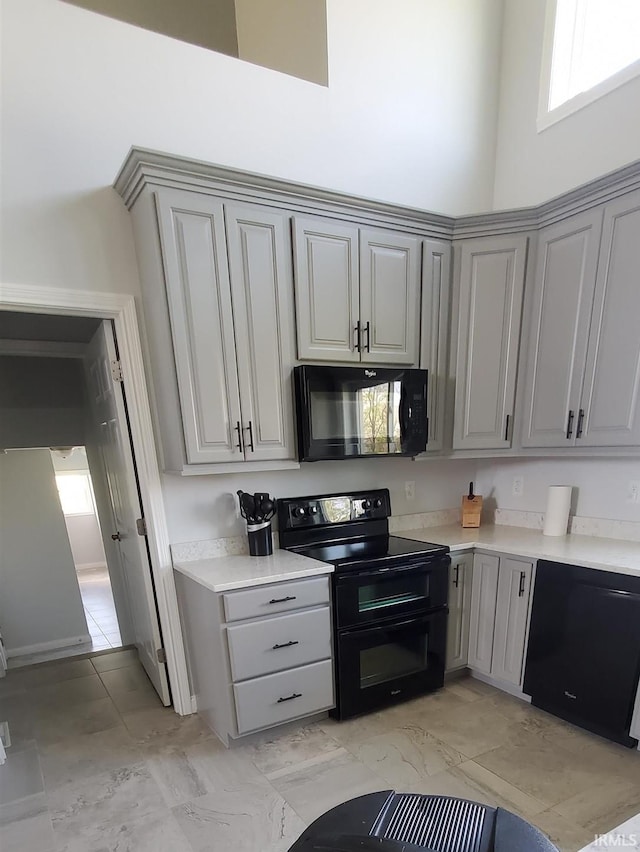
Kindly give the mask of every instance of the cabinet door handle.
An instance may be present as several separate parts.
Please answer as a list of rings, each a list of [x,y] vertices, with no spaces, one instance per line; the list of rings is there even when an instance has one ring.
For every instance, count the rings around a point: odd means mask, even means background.
[[[286,643],[276,644],[272,646],[272,650],[276,650],[278,649],[290,647],[299,644],[299,640],[294,640]]]
[[[583,409],[579,409],[578,424],[577,422],[576,437],[577,439],[581,437],[583,432],[583,424],[585,413]]]
[[[237,432],[238,442],[235,447],[241,452],[243,451],[242,440],[242,433],[240,421],[237,421],[235,428],[236,433]]]
[[[510,415],[508,413],[506,416],[504,441],[508,441],[509,437],[509,435]]]
[[[367,321],[364,331],[366,335],[366,351],[370,353],[370,321]]]
[[[276,599],[272,599],[268,601],[268,604],[275,604],[283,602],[287,602],[296,599],[296,596],[284,596],[286,597]]]
[[[355,339],[354,343],[354,347],[355,351],[360,352],[362,351],[361,346],[361,325],[359,319],[354,329]]]
[[[520,571],[520,577],[518,595],[520,597],[524,596],[526,575],[524,571]]]
[[[291,695],[286,697],[280,697],[277,701],[277,703],[281,703],[292,700],[297,698],[302,697],[302,694],[296,693],[295,692]]]
[[[254,452],[253,432],[252,429],[252,421],[249,421],[249,426],[244,428],[249,434],[249,448],[251,452]]]
[[[454,585],[457,589],[459,585],[459,567],[457,564],[454,569]]]
[[[570,439],[572,435],[573,427],[574,414],[573,410],[569,410],[568,417],[566,435],[566,439]]]

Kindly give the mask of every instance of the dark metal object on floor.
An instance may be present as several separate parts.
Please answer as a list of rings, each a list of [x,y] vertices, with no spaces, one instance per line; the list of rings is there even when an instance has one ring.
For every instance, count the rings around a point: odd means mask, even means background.
[[[460,798],[382,791],[354,799],[337,806],[316,820],[301,835],[288,852],[558,852],[556,846],[536,828],[521,818],[501,808],[493,808]]]

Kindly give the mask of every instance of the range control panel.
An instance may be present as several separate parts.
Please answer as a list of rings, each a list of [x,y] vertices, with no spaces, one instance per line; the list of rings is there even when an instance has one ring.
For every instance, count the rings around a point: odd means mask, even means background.
[[[364,492],[357,492],[350,494],[337,494],[283,499],[278,501],[278,513],[280,530],[290,530],[367,520],[386,519],[391,513],[389,493],[386,488]]]

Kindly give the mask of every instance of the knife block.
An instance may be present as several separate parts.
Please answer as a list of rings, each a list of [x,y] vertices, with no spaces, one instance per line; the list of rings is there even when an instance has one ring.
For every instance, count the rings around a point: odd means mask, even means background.
[[[481,514],[483,503],[483,497],[479,495],[475,495],[471,499],[467,495],[462,498],[462,528],[477,528],[480,526]]]

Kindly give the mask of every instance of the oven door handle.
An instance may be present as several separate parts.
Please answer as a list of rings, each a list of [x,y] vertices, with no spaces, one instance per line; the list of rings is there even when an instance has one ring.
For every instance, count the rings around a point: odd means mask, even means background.
[[[416,563],[412,565],[399,567],[380,568],[372,569],[368,571],[356,571],[348,573],[335,575],[337,583],[342,583],[349,582],[353,585],[355,580],[362,578],[378,577],[382,578],[389,577],[393,577],[403,574],[407,574],[426,575],[432,573],[433,568],[438,568],[444,564],[448,566],[450,561],[438,560],[431,563]]]
[[[417,625],[429,623],[435,616],[448,613],[448,607],[443,607],[429,614],[401,621],[377,625],[373,627],[362,627],[339,630],[339,636],[349,636],[353,635],[362,636],[366,636],[383,632],[395,631],[399,629],[413,625]]]

